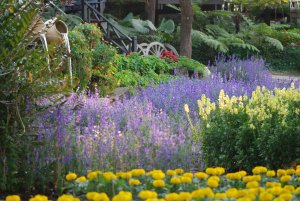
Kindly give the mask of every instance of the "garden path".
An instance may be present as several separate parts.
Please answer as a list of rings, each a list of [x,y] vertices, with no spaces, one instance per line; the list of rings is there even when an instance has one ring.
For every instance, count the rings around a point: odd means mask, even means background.
[[[300,80],[300,76],[298,75],[299,76],[291,75],[280,75],[274,74],[273,73],[272,78],[279,81],[298,81]]]

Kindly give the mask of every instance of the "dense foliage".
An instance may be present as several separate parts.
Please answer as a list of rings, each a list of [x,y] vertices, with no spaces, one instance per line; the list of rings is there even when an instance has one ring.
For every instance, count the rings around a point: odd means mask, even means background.
[[[42,3],[36,0],[25,1],[20,3],[13,1],[4,0],[0,2],[0,27],[1,31],[0,36],[1,45],[0,50],[0,176],[0,191],[8,191],[24,190],[27,184],[33,182],[28,175],[30,169],[26,169],[28,163],[27,159],[31,156],[32,150],[36,142],[36,134],[28,132],[28,126],[32,121],[31,116],[42,109],[40,105],[32,104],[37,102],[39,98],[47,95],[49,96],[67,91],[70,85],[70,81],[67,74],[63,74],[56,69],[65,68],[64,48],[49,46],[49,57],[51,61],[47,63],[47,55],[39,41],[39,36],[34,34],[32,29],[39,16],[40,9],[44,9]],[[53,96],[50,101],[54,104],[57,97]]]
[[[201,118],[200,122],[204,128],[202,133],[204,158],[206,164],[210,166],[221,165],[226,167],[231,170],[238,170],[242,168],[248,170],[252,167],[259,164],[264,164],[271,168],[288,166],[294,163],[299,163],[300,150],[298,149],[300,141],[299,135],[300,131],[300,120],[299,109],[300,91],[292,86],[291,88],[271,91],[263,87],[262,89],[258,87],[252,94],[251,99],[246,96],[234,97],[230,97],[221,91],[216,105],[209,100],[203,95],[201,101],[198,101],[199,111]],[[277,147],[285,147],[284,151]]]

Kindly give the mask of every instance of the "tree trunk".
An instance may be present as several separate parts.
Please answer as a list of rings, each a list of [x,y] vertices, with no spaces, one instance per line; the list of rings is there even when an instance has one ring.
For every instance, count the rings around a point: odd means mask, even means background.
[[[264,9],[264,22],[268,25],[270,26],[271,16],[271,8],[267,7]]]
[[[192,0],[180,0],[181,14],[181,19],[180,38],[180,55],[189,57],[190,58],[191,58],[192,52],[192,27],[193,17],[192,4]]]
[[[154,24],[155,24],[156,7],[156,1],[158,0],[145,0],[145,7],[146,19],[150,21]]]

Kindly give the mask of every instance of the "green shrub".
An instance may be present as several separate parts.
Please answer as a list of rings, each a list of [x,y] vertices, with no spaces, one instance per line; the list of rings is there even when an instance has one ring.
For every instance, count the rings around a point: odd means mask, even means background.
[[[162,73],[169,72],[169,70],[174,68],[174,64],[161,59],[156,56],[152,56],[152,55],[146,57],[142,56],[138,53],[132,53],[132,54],[125,56],[127,55],[121,55],[116,59],[118,70],[130,70],[138,73],[143,76],[148,74],[152,72],[153,71],[157,73]]]
[[[95,24],[84,23],[77,26],[72,30],[77,31],[83,34],[88,42],[87,44],[89,49],[92,49],[96,47],[100,44],[103,39],[103,35],[101,32],[99,27]]]
[[[96,86],[97,85],[98,90],[99,88],[100,95],[104,96],[105,95],[112,92],[118,85],[118,81],[115,77],[114,75],[117,71],[116,65],[113,63],[114,59],[114,58],[117,54],[117,49],[109,45],[105,44],[102,43],[95,47],[92,52],[93,54],[93,58],[92,79],[92,86]]]
[[[88,42],[83,33],[80,32],[75,30],[72,30],[68,35],[69,37],[71,49],[71,53],[73,72],[74,76],[78,78],[79,80],[78,86],[82,89],[85,89],[86,87],[89,83],[91,78],[92,62],[92,53],[88,47]]]
[[[300,46],[289,46],[284,49],[284,51],[278,51],[273,49],[265,48],[263,49],[262,54],[263,56],[266,60],[272,70],[277,71],[295,71],[300,72],[300,56],[299,58],[300,52]]]
[[[259,165],[265,165],[274,169],[290,165],[294,162],[300,162],[300,109],[300,88],[295,89],[292,85],[292,88],[279,90],[270,91],[263,87],[262,90],[258,87],[249,100],[246,96],[237,98],[235,97],[230,98],[221,90],[217,107],[212,103],[203,95],[202,99],[198,101],[201,126],[203,128],[200,135],[203,141],[203,155],[207,166],[222,166],[234,171],[241,169],[251,170],[252,167]]]
[[[189,57],[182,56],[180,57],[179,57],[178,61],[175,65],[181,69],[185,69],[190,73],[194,74],[195,73],[202,77],[205,75],[205,65],[193,59],[187,58]]]
[[[115,76],[119,81],[120,79],[120,85],[121,87],[132,86],[137,86],[139,85],[139,81],[141,78],[141,76],[139,74],[129,70],[124,70],[117,72],[115,75]]]

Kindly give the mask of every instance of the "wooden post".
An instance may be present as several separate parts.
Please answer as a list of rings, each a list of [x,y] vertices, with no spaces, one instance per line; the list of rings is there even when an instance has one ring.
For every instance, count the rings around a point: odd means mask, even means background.
[[[137,38],[138,37],[134,36],[132,38],[132,44],[131,51],[133,52],[137,52]]]

